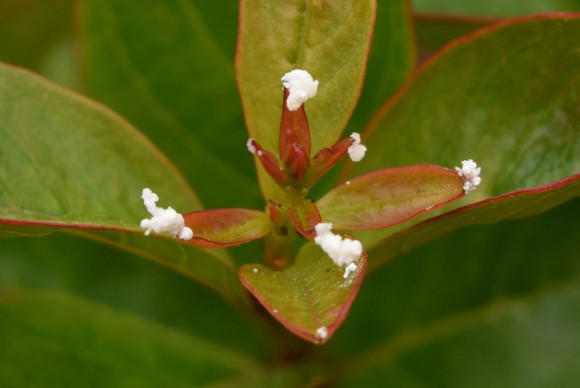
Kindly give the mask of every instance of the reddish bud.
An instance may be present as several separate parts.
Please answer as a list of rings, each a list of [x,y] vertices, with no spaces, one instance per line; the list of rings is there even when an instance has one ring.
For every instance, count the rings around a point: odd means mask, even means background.
[[[281,169],[275,156],[271,153],[267,151],[258,143],[254,139],[249,139],[248,143],[248,147],[254,155],[258,157],[258,159],[266,171],[275,182],[282,186],[288,185],[289,179],[285,172]]]
[[[352,145],[354,141],[352,137],[347,137],[331,147],[322,149],[312,158],[310,171],[304,186],[310,187],[323,175],[331,168],[335,165],[348,154],[348,148]]]
[[[305,174],[309,163],[311,144],[309,125],[303,105],[299,107],[296,111],[289,110],[286,102],[288,98],[289,92],[285,87],[284,92],[282,114],[280,129],[279,146],[279,154],[281,161],[290,177],[296,182],[301,181]]]

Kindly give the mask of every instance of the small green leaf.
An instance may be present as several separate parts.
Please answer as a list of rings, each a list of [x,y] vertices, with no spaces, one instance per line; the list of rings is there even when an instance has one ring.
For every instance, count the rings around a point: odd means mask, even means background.
[[[344,269],[338,266],[317,246],[312,243],[307,243],[300,251],[292,266],[281,271],[275,271],[259,264],[244,265],[240,270],[240,277],[243,283],[248,289],[272,315],[289,330],[304,339],[319,344],[327,341],[344,320],[357,294],[366,269],[366,253],[356,262],[357,268],[353,273],[347,274]]]
[[[383,228],[397,224],[461,198],[464,194],[463,181],[456,171],[432,165],[419,165],[381,170],[358,177],[344,183],[327,194],[317,202],[323,221],[332,223],[334,228],[348,230],[362,230]]]
[[[20,291],[12,293],[0,292],[0,343],[0,379],[3,385],[12,386],[86,386],[88,382],[97,386],[124,386],[128,384],[143,387],[178,386],[199,386],[220,381],[226,377],[243,376],[259,370],[256,362],[244,354],[232,351],[186,334],[131,315],[62,294],[47,292]]]
[[[193,238],[187,242],[197,246],[210,247],[223,247],[239,245],[262,237],[272,230],[272,224],[266,214],[260,211],[244,209],[214,209],[191,213],[184,215],[185,225],[191,228],[194,234]]]
[[[375,0],[352,1],[342,0],[331,2],[318,0],[306,2],[301,0],[262,2],[255,0],[243,0],[240,5],[240,27],[236,65],[237,77],[247,125],[251,137],[255,138],[268,151],[277,150],[282,106],[282,87],[280,79],[285,73],[297,68],[306,70],[320,83],[317,96],[305,104],[310,125],[313,153],[334,143],[343,131],[355,107],[361,91],[375,16]],[[262,177],[269,183],[262,182],[263,190],[267,198],[275,194],[278,188],[261,172]]]

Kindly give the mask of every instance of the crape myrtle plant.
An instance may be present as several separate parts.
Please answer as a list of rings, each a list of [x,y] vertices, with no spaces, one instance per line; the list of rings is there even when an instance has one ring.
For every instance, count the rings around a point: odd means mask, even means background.
[[[201,1],[145,0],[137,5],[115,0],[77,1],[44,0],[24,6],[12,0],[0,6],[0,94],[0,264],[0,380],[11,386],[120,385],[157,386],[316,386],[321,385],[392,386],[573,386],[580,376],[580,232],[578,223],[580,80],[580,14],[550,12],[500,20],[492,17],[550,10],[548,1],[516,10],[491,3],[486,14],[461,2],[462,9],[485,16],[465,18],[416,14],[406,1],[229,1],[219,5]],[[435,2],[417,1],[416,6],[429,11],[449,11]]]

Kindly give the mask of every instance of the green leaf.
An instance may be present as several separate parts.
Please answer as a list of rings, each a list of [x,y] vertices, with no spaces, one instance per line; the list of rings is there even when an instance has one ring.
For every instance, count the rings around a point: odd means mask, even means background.
[[[255,138],[263,147],[270,151],[278,149],[278,137],[282,108],[282,89],[280,79],[285,73],[297,68],[307,70],[320,83],[317,96],[305,104],[310,125],[313,153],[334,143],[343,131],[354,109],[361,91],[375,16],[375,1],[365,0],[354,2],[347,0],[332,2],[319,1],[305,2],[301,0],[268,2],[261,2],[254,0],[243,0],[240,5],[240,28],[236,64],[237,77],[247,126],[251,137]],[[263,190],[266,197],[275,196],[277,189],[260,168]]]
[[[366,269],[366,253],[356,262],[357,268],[353,273],[347,274],[344,269],[338,266],[317,246],[311,242],[303,246],[292,266],[281,271],[275,271],[259,264],[253,264],[245,265],[240,268],[240,277],[243,283],[248,289],[268,311],[290,331],[306,340],[320,344],[329,340],[332,335],[344,320],[357,294]]]
[[[466,228],[403,256],[368,276],[348,319],[330,345],[345,356],[344,373],[351,376],[350,386],[365,386],[375,380],[391,386],[423,386],[416,381],[429,381],[431,385],[450,387],[506,386],[513,387],[548,386],[574,386],[580,377],[580,336],[577,329],[580,324],[580,263],[578,259],[580,227],[576,216],[580,208],[579,198],[540,216],[493,225]],[[367,335],[359,335],[363,330]]]
[[[348,125],[348,130],[358,132],[366,126],[376,111],[403,83],[411,73],[415,66],[416,56],[413,40],[413,30],[408,1],[404,0],[378,0],[376,18],[373,34],[373,38],[365,76],[364,85],[359,102]]]
[[[577,0],[535,0],[519,1],[489,0],[485,2],[454,0],[413,0],[413,5],[415,10],[420,12],[435,13],[462,14],[497,17],[505,17],[544,12],[571,11],[580,11],[580,2]]]
[[[580,19],[576,16],[559,17],[551,16],[536,16],[503,23],[449,46],[422,69],[404,92],[390,102],[367,130],[365,143],[370,146],[364,161],[351,167],[350,175],[356,175],[384,167],[431,163],[451,167],[459,164],[462,159],[473,158],[482,168],[482,184],[462,202],[482,200],[513,191],[548,184],[568,177],[580,171],[580,138],[577,124],[580,120],[579,97],[576,91],[580,69],[577,64],[580,59],[576,41],[573,37],[580,33]],[[518,202],[514,199],[512,203],[515,209]]]
[[[3,345],[0,349],[0,380],[10,386],[61,386],[65,385],[84,386],[88,381],[99,386],[122,386],[128,383],[140,386],[197,386],[219,381],[229,376],[248,374],[257,369],[256,363],[246,356],[136,317],[78,299],[56,293],[22,291],[0,294],[0,341]]]
[[[81,58],[86,87],[90,95],[110,106],[132,122],[172,159],[196,189],[207,207],[254,207],[258,203],[259,194],[251,157],[245,150],[246,135],[234,74],[233,59],[236,35],[237,5],[235,1],[227,1],[217,7],[211,2],[184,0],[145,0],[138,3],[119,2],[115,0],[85,0],[80,8],[81,32]],[[223,190],[226,184],[236,190]]]
[[[3,162],[0,167],[0,218],[16,222],[47,223],[138,230],[138,221],[147,215],[140,196],[143,187],[152,187],[165,200],[170,200],[175,208],[182,211],[199,209],[200,205],[195,195],[175,169],[159,151],[132,127],[108,109],[50,83],[28,72],[0,64],[0,93],[6,97],[0,106],[0,141]]]
[[[460,198],[464,195],[463,180],[456,171],[432,165],[419,165],[406,167],[381,170],[361,176],[346,182],[328,193],[316,203],[324,221],[332,223],[334,228],[348,230],[361,230],[383,228],[401,223],[419,215],[442,206]]]
[[[92,238],[104,238],[108,242],[179,270],[219,291],[230,299],[237,300],[243,292],[236,275],[235,269],[228,257],[218,251],[210,253],[193,247],[187,247],[175,240],[162,237],[149,239],[125,232],[142,233],[137,223],[148,215],[139,196],[143,187],[152,187],[160,194],[162,201],[169,200],[178,211],[200,209],[195,195],[175,169],[162,154],[131,126],[106,108],[62,89],[30,73],[0,64],[0,94],[7,97],[0,106],[0,146],[3,162],[0,166],[0,223],[6,224],[2,232],[22,233],[21,225],[28,234],[31,226],[74,228],[82,230],[77,232]],[[115,230],[101,235],[92,229]]]

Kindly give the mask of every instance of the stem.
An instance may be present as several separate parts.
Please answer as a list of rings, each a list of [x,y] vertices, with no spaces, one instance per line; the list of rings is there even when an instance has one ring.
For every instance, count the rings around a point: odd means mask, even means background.
[[[275,203],[271,203],[268,208],[271,221],[275,224],[274,231],[266,236],[264,242],[264,261],[267,266],[276,270],[280,270],[289,266],[292,262],[292,254],[294,245],[296,241],[297,233],[288,216],[287,210]]]

